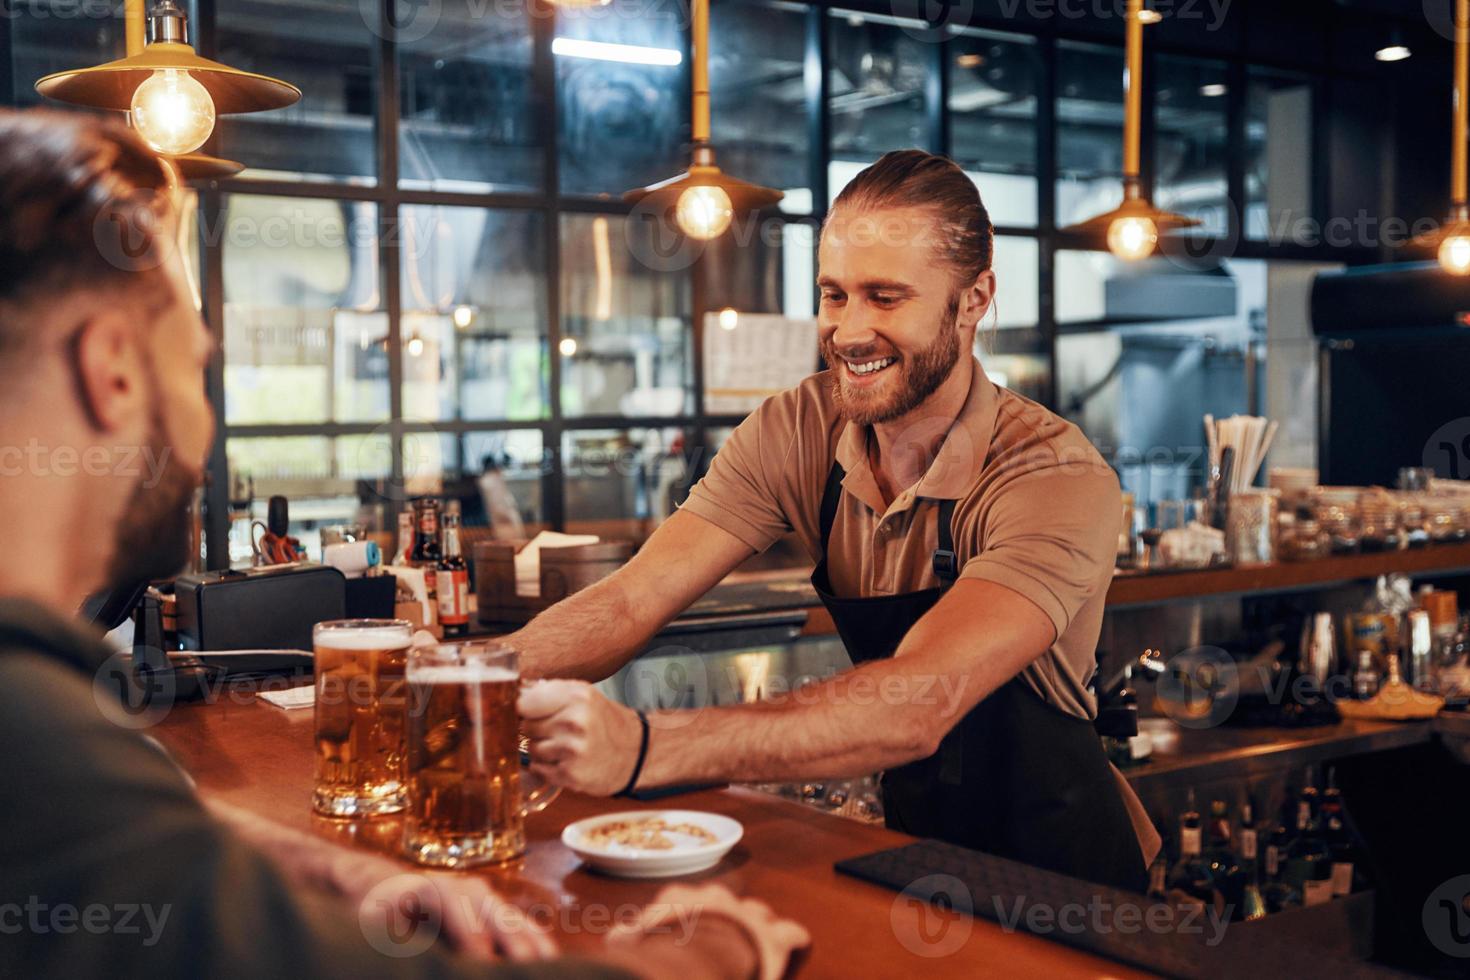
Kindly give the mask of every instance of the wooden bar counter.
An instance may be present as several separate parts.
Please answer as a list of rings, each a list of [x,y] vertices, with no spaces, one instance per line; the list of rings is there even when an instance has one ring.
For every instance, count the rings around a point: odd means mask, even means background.
[[[689,794],[653,803],[595,799],[567,793],[528,822],[529,854],[514,867],[482,871],[504,895],[542,920],[549,918],[567,951],[596,949],[614,914],[648,902],[668,881],[719,881],[741,895],[757,897],[809,928],[814,942],[802,976],[845,978],[906,976],[945,977],[1127,978],[1147,974],[1023,932],[1007,932],[992,922],[932,909],[909,898],[834,872],[833,862],[911,841],[903,835],[850,821],[752,790],[733,788]],[[400,828],[395,818],[344,822],[313,816],[308,803],[312,780],[312,711],[285,712],[258,701],[247,689],[219,690],[210,703],[178,705],[152,731],[197,782],[200,792],[279,822],[375,850],[392,852]],[[702,874],[660,882],[623,880],[588,872],[558,838],[571,821],[602,812],[659,807],[703,809],[731,816],[744,825],[744,839],[719,866]]]

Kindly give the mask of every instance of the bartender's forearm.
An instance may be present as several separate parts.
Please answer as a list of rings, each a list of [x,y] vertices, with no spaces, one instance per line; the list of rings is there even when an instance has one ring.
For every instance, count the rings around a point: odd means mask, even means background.
[[[1016,593],[988,582],[962,581],[909,632],[895,657],[867,664],[768,701],[748,705],[650,714],[651,738],[640,786],[650,787],[713,779],[740,782],[861,776],[926,757],[936,751],[940,740],[972,707],[1002,685],[1049,647],[1055,632],[1040,610]],[[986,609],[983,621],[973,611]]]
[[[600,680],[612,674],[647,645],[660,629],[753,553],[751,549],[733,535],[686,511],[676,511],[660,526],[627,565],[605,579],[552,606],[507,639],[520,651],[524,673],[531,677],[555,677]]]

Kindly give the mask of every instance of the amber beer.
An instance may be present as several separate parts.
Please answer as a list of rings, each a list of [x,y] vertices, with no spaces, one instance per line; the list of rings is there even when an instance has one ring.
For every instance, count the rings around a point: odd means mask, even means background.
[[[312,806],[319,814],[350,817],[401,811],[405,801],[402,770],[405,742],[405,672],[413,625],[404,620],[344,620],[319,623],[314,629],[316,777]]]
[[[405,771],[407,798],[404,832],[404,852],[419,864],[442,867],[466,867],[513,859],[525,852],[524,817],[550,803],[557,790],[538,784],[522,768],[516,700],[520,686],[517,656],[509,647],[494,643],[464,643],[414,649],[408,665],[407,753]]]

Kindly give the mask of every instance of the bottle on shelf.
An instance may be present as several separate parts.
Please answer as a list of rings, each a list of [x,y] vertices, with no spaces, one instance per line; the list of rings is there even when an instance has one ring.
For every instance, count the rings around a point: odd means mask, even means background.
[[[1286,876],[1293,886],[1300,890],[1303,905],[1308,907],[1324,903],[1332,899],[1331,855],[1321,827],[1319,813],[1319,794],[1309,771],[1298,795],[1295,834],[1287,852]]]
[[[468,632],[469,614],[468,568],[463,557],[460,537],[461,517],[458,500],[450,500],[445,510],[442,533],[442,555],[434,572],[439,619],[445,637],[465,636]]]
[[[1294,837],[1285,823],[1277,823],[1267,840],[1264,850],[1264,883],[1261,888],[1267,911],[1272,914],[1302,905],[1302,897],[1299,889],[1293,886],[1286,876],[1287,855]]]
[[[1330,855],[1332,897],[1343,897],[1353,892],[1363,869],[1363,849],[1358,836],[1349,824],[1341,792],[1335,785],[1335,772],[1331,768],[1327,772],[1327,786],[1323,793],[1321,808],[1323,829]]]
[[[440,502],[433,498],[419,498],[414,501],[415,538],[410,563],[415,567],[434,569],[441,557],[440,530]]]
[[[1160,902],[1167,900],[1167,885],[1169,866],[1165,853],[1168,848],[1161,848],[1149,870],[1149,882],[1147,894],[1150,899]]]
[[[397,547],[392,563],[401,566],[406,566],[410,564],[415,543],[414,514],[412,510],[406,508],[398,513],[398,526]]]
[[[1200,815],[1196,808],[1194,790],[1190,788],[1186,808],[1181,814],[1179,834],[1180,848],[1179,858],[1169,873],[1166,883],[1166,890],[1170,900],[1178,904],[1203,909],[1215,901],[1214,886],[1202,855],[1202,839],[1203,831]]]
[[[1249,795],[1242,806],[1240,826],[1238,834],[1238,850],[1244,881],[1239,917],[1245,920],[1257,920],[1267,915],[1267,905],[1261,888],[1259,860],[1259,833],[1255,821],[1255,799]]]
[[[1234,852],[1228,806],[1224,800],[1211,801],[1207,839],[1203,859],[1212,884],[1216,908],[1222,916],[1237,920],[1244,917],[1245,893],[1245,874]]]

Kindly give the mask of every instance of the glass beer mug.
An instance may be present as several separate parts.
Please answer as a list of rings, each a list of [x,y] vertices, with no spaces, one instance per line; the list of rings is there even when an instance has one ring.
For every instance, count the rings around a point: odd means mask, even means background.
[[[491,641],[419,646],[410,651],[407,669],[407,744],[404,771],[407,798],[403,837],[405,855],[419,864],[438,867],[468,867],[513,859],[525,853],[524,818],[552,803],[560,788],[542,782],[523,767],[516,702],[520,686],[518,655],[511,647]]]
[[[404,751],[404,675],[413,626],[405,620],[358,619],[321,622],[314,627],[315,691],[314,707],[316,771],[313,806],[317,813],[337,817],[356,817],[395,812],[403,808],[402,762]]]

